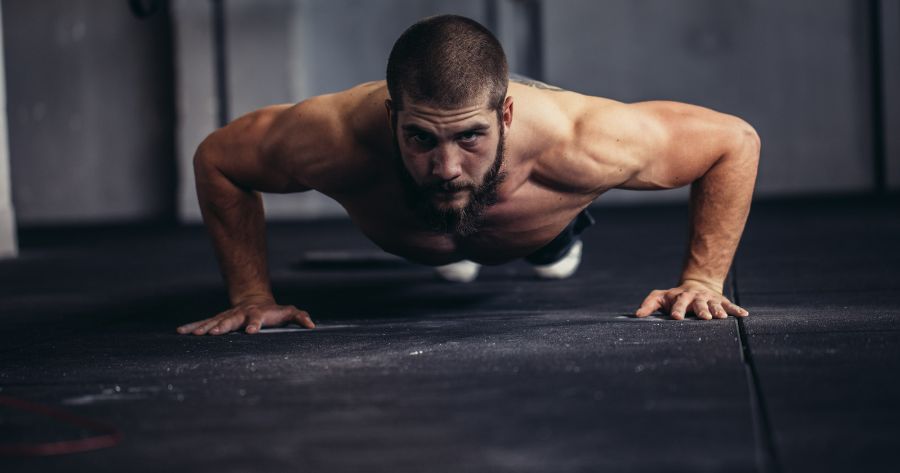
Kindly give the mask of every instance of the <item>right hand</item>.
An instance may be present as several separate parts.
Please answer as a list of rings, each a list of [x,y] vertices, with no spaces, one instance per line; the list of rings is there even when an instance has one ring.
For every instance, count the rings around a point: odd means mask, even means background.
[[[178,327],[177,332],[183,334],[206,335],[204,334],[221,335],[245,327],[246,333],[251,334],[257,333],[261,327],[278,326],[293,322],[312,330],[315,325],[306,311],[300,310],[291,305],[285,306],[277,305],[273,299],[261,299],[244,301],[225,311],[213,317]]]

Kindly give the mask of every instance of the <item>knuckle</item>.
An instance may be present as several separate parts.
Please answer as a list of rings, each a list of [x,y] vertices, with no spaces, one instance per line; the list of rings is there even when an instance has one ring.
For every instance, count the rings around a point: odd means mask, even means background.
[[[249,308],[246,312],[246,314],[251,317],[260,317],[263,312],[260,308],[253,306],[255,307]]]

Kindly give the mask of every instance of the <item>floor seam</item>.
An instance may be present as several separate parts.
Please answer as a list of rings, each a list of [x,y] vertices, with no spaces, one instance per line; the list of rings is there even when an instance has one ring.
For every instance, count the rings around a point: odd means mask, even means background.
[[[751,406],[753,427],[756,446],[757,466],[760,473],[779,473],[783,471],[778,461],[777,452],[774,442],[774,437],[758,373],[749,344],[749,339],[743,318],[736,318],[736,323],[741,351],[741,359],[744,364],[748,387],[748,392]],[[730,274],[731,278],[731,295],[735,304],[741,305],[736,266],[736,261],[732,266]]]

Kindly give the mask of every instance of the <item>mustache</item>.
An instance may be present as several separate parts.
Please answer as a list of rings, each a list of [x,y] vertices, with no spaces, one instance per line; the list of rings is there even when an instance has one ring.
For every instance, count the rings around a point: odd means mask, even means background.
[[[440,181],[436,182],[428,183],[420,187],[423,192],[434,193],[441,192],[448,193],[466,190],[474,191],[475,187],[473,184],[464,182],[459,183],[452,181]]]

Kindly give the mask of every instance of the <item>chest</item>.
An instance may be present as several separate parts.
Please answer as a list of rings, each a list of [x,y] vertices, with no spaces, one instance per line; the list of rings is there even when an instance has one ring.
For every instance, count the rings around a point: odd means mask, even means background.
[[[590,203],[590,199],[549,191],[535,186],[522,188],[485,212],[478,232],[466,237],[438,234],[428,230],[396,194],[384,191],[343,203],[354,222],[365,235],[385,251],[423,264],[440,265],[466,259],[489,265],[498,264],[529,255],[553,239]]]

